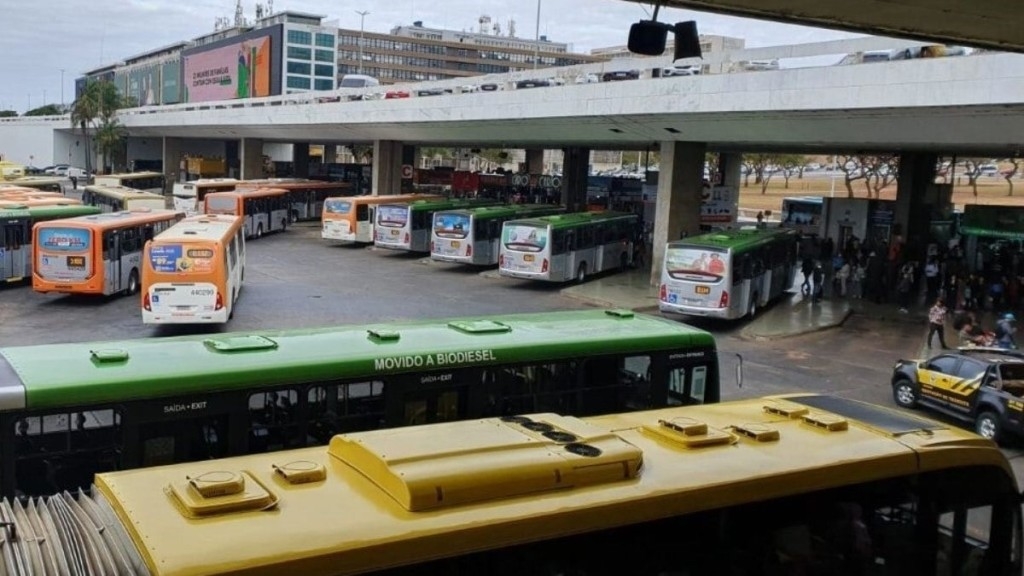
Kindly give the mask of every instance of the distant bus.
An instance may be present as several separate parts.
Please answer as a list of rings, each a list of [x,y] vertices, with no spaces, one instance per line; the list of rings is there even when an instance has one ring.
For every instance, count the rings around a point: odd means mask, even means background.
[[[278,188],[288,191],[290,207],[289,217],[291,222],[320,219],[323,211],[323,204],[327,198],[354,195],[357,191],[350,183],[342,182],[332,182],[302,179],[275,178],[263,180],[248,180],[238,183],[238,189],[257,188]]]
[[[19,186],[36,190],[64,194],[64,181],[60,178],[36,176],[27,176],[25,177],[0,183],[0,187],[6,185]]]
[[[665,312],[730,319],[756,315],[757,311],[792,287],[799,267],[798,256],[798,233],[792,229],[746,229],[715,232],[671,242],[666,247],[659,292],[659,309]]]
[[[88,215],[99,214],[99,208],[79,205],[33,206],[18,205],[14,208],[7,208],[0,203],[0,260],[0,282],[18,282],[32,277],[32,228],[36,223]]]
[[[0,197],[0,207],[11,208],[27,207],[46,206],[80,206],[84,204],[78,199],[62,197],[41,196],[33,195],[11,195],[13,196]]]
[[[108,295],[118,293],[135,294],[140,288],[142,254],[145,243],[181,219],[183,214],[170,210],[139,209],[132,211],[104,213],[36,224],[33,229],[33,290],[43,293],[52,292],[74,294]]]
[[[163,196],[165,193],[165,175],[160,172],[155,172],[146,171],[142,172],[137,172],[94,176],[93,185],[99,186],[122,187],[130,188]]]
[[[378,206],[382,204],[406,203],[421,200],[439,200],[445,198],[440,195],[414,194],[404,195],[364,195],[336,198],[326,198],[322,218],[322,239],[359,243],[374,243],[375,216]]]
[[[491,266],[498,263],[502,225],[509,220],[558,214],[566,211],[563,206],[540,204],[511,204],[513,205],[490,206],[438,212],[434,213],[434,222],[431,241],[431,258],[435,260],[467,264]]]
[[[245,265],[245,242],[241,217],[230,215],[196,215],[184,219],[146,243],[142,269],[142,316],[144,324],[170,324],[225,323],[233,316],[235,303],[241,289]]]
[[[377,207],[374,245],[390,249],[429,253],[434,213],[445,210],[499,204],[498,200],[479,198],[475,199],[457,199],[419,200],[404,204],[396,203],[383,204]]]
[[[166,206],[166,201],[163,195],[155,194],[124,187],[90,185],[85,187],[82,193],[82,204],[97,206],[104,212],[119,212],[145,208],[153,210],[163,210]]]
[[[33,188],[18,186],[8,186],[0,184],[0,198],[6,199],[14,197],[26,197],[26,196],[38,198],[65,198],[62,192],[42,190]]]
[[[172,188],[173,208],[190,216],[203,213],[204,202],[206,194],[213,192],[234,191],[240,180],[225,178],[213,178],[211,179],[202,179],[181,183],[175,183]]]
[[[634,245],[640,235],[640,218],[635,214],[608,212],[587,212],[508,221],[504,224],[499,259],[499,272],[502,276],[557,282],[575,280],[582,283],[588,275],[615,269],[625,269],[633,263]]]
[[[787,197],[782,199],[780,227],[793,229],[805,235],[816,235],[821,234],[824,220],[824,198],[819,196],[807,196],[805,197]]]
[[[243,217],[245,238],[261,238],[265,232],[286,231],[289,220],[290,203],[288,191],[280,188],[258,188],[254,189],[210,193],[206,195],[203,213],[208,214],[231,214]]]

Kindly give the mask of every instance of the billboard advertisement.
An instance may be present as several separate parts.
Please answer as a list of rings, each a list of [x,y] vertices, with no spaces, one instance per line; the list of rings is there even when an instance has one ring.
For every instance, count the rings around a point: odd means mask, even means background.
[[[160,64],[140,66],[130,70],[127,76],[127,91],[125,95],[136,105],[145,106],[159,104],[160,88]]]
[[[269,35],[241,40],[219,47],[183,56],[184,63],[183,86],[183,101],[194,102],[225,100],[267,96],[271,95],[271,39]]]
[[[172,60],[162,64],[162,84],[161,91],[162,95],[161,100],[161,104],[172,104],[181,102],[180,81],[181,64],[180,60]]]

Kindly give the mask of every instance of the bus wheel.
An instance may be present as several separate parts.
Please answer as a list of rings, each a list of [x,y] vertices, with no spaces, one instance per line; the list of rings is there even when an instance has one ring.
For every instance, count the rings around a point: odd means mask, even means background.
[[[126,291],[126,295],[132,295],[138,292],[139,288],[139,282],[138,271],[134,268],[129,275],[128,284]]]
[[[999,421],[997,415],[991,411],[985,411],[978,416],[975,423],[975,431],[981,436],[996,442],[1000,440],[999,427]]]
[[[756,293],[752,295],[748,311],[749,318],[754,318],[757,313],[757,305],[758,295]]]
[[[576,277],[576,281],[579,283],[583,283],[586,278],[586,263],[581,263],[579,266]]]
[[[261,238],[263,234],[263,229],[262,224],[258,224],[256,229],[255,238]]]

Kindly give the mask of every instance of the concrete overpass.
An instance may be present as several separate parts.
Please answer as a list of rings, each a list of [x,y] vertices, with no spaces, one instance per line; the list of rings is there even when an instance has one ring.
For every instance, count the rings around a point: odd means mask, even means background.
[[[1006,51],[1024,52],[1024,34],[1020,31],[1023,25],[1019,0],[858,0],[845,2],[812,0],[662,0],[664,6],[859,32],[974,46]]]

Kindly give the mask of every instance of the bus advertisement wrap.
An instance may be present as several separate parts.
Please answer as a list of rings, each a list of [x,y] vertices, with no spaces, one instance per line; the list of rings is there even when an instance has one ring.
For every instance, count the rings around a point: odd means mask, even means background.
[[[50,251],[87,251],[90,247],[90,233],[88,230],[68,228],[44,228],[39,231],[38,241],[41,248]]]
[[[537,252],[543,251],[547,243],[547,229],[532,226],[506,225],[504,229],[502,242],[508,248],[516,251]]]
[[[463,239],[469,234],[470,218],[467,214],[440,213],[435,216],[434,230],[437,235],[443,238]]]
[[[154,245],[150,252],[150,265],[153,271],[160,273],[204,273],[212,271],[213,267],[212,261],[213,251],[209,249],[186,249],[181,245]]]
[[[38,239],[39,245],[38,270],[43,275],[64,280],[82,280],[88,277],[91,269],[90,254],[91,242],[89,230],[58,228],[44,228],[39,231]],[[66,254],[72,251],[76,254]]]
[[[385,206],[378,207],[378,224],[386,226],[399,227],[403,227],[407,224],[409,211],[408,207],[404,205]]]
[[[249,39],[211,50],[184,56],[184,102],[195,102],[236,99],[267,96],[271,95],[271,37],[266,36]]]

